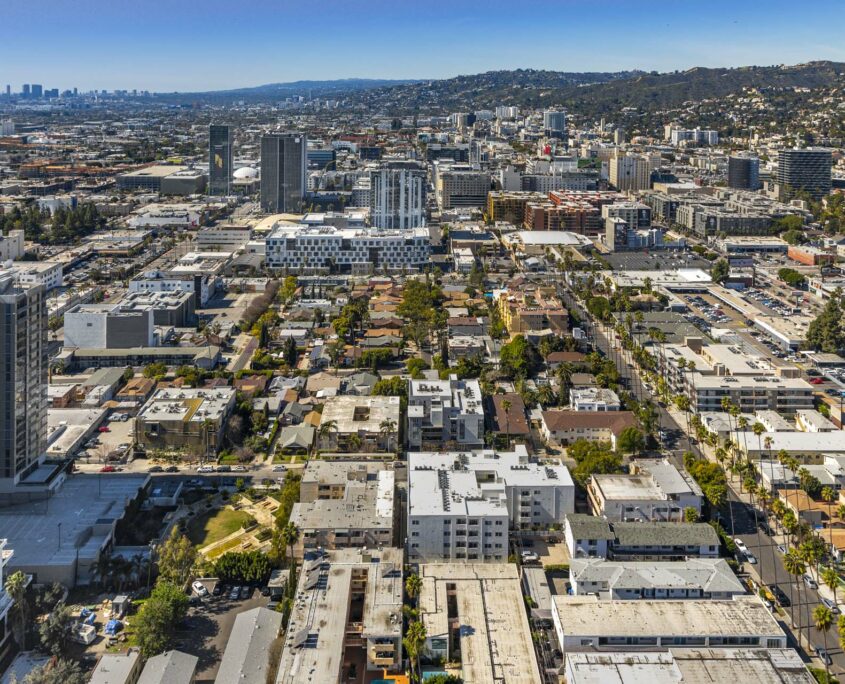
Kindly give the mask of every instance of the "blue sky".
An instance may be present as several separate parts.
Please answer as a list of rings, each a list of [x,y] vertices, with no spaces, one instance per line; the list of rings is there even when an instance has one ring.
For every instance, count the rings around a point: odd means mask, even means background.
[[[438,78],[497,69],[534,68],[574,71],[640,69],[665,71],[700,66],[763,65],[825,59],[845,61],[845,14],[841,0],[732,0],[580,0],[450,0],[190,0],[3,0],[0,15],[0,88],[9,82],[16,93],[23,83],[40,83],[47,87],[91,89],[137,88],[161,91],[221,89],[303,79],[367,78]]]

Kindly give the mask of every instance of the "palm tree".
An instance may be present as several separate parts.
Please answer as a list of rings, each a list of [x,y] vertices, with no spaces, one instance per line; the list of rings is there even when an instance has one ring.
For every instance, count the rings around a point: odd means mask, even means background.
[[[286,562],[294,563],[294,546],[299,538],[299,530],[295,524],[291,521],[290,521],[280,530],[280,539],[285,549],[285,558]],[[287,553],[288,549],[290,553]]]
[[[792,576],[796,579],[803,576],[806,571],[806,566],[803,559],[798,551],[794,549],[789,549],[783,558],[784,569]],[[799,618],[798,629],[800,637],[801,626],[800,624],[801,616],[800,612],[801,590],[801,586],[802,582],[797,582],[797,586],[799,609]],[[793,626],[795,625],[795,619],[794,614],[795,602],[792,598],[792,590],[793,582],[790,582],[791,608],[791,615]]]
[[[837,592],[839,584],[839,576],[835,567],[831,566],[826,566],[821,574],[821,579],[825,584],[833,593],[833,598],[834,604],[837,604]]]
[[[411,663],[411,680],[419,682],[421,679],[420,665],[419,660],[425,645],[427,634],[426,629],[422,622],[416,621],[412,621],[407,629],[405,638],[403,640],[403,645]]]
[[[823,634],[825,651],[827,654],[827,641],[828,633],[832,625],[834,620],[832,611],[825,605],[820,604],[815,609],[813,615],[813,619],[816,629]],[[826,681],[830,681],[828,658],[824,657],[826,676]]]
[[[324,438],[330,441],[330,437],[332,433],[337,433],[338,429],[338,425],[336,420],[329,420],[321,423],[318,429],[318,437],[322,447],[322,441]]]
[[[13,605],[19,621],[19,634],[20,640],[19,644],[22,651],[26,649],[26,638],[29,608],[28,601],[26,597],[26,591],[28,584],[27,576],[21,571],[17,571],[6,577],[5,590],[13,601]]]
[[[405,582],[405,589],[407,596],[414,602],[419,595],[422,587],[422,581],[419,575],[415,573],[411,573],[407,575]]]
[[[501,401],[501,406],[505,414],[506,434],[506,448],[510,448],[509,429],[509,412],[512,406],[511,400],[505,399]]]
[[[380,422],[379,429],[385,440],[387,451],[391,451],[391,436],[396,428],[396,421],[391,419],[386,419]]]
[[[559,382],[560,390],[560,394],[559,396],[561,405],[567,404],[569,400],[569,391],[571,387],[571,380],[572,376],[575,371],[575,367],[570,362],[560,363],[555,371]]]

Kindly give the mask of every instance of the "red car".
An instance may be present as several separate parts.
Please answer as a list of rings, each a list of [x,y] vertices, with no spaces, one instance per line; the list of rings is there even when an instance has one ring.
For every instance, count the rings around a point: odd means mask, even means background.
[[[104,465],[100,470],[101,473],[107,473],[116,472],[116,468],[114,466],[108,465]]]
[[[809,383],[815,385],[819,385],[824,383],[825,381],[823,378],[819,377],[814,377],[810,379],[809,378]]]
[[[98,428],[98,432],[103,433],[110,432],[110,428],[107,426],[102,426]]]

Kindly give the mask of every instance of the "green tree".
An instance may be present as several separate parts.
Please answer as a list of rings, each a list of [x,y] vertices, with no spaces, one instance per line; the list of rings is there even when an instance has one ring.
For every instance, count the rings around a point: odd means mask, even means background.
[[[70,659],[55,658],[42,665],[38,666],[28,673],[22,681],[22,684],[84,684],[89,680],[82,670],[80,664]]]
[[[424,648],[427,636],[427,632],[425,627],[422,622],[416,621],[412,621],[408,627],[406,634],[403,640],[403,645],[411,663],[411,681],[421,681],[420,658]]]
[[[624,454],[636,454],[641,452],[645,447],[645,441],[643,433],[635,427],[628,427],[621,432],[617,440],[617,449]]]
[[[718,259],[713,265],[711,269],[711,277],[714,282],[721,283],[726,280],[730,272],[730,267],[728,261],[725,259]]]
[[[422,581],[419,575],[415,573],[411,573],[406,576],[405,583],[405,591],[408,597],[413,601],[415,601],[419,595],[422,587]]]
[[[39,633],[41,648],[55,656],[63,656],[67,654],[69,646],[72,642],[72,631],[77,621],[77,615],[63,602],[59,602],[50,612],[47,617],[39,626]]]
[[[524,379],[530,376],[539,364],[539,356],[535,347],[522,335],[517,335],[510,342],[503,345],[500,351],[500,370],[512,379]]]
[[[162,652],[170,647],[174,631],[177,625],[186,615],[188,606],[188,598],[180,586],[160,579],[154,588],[149,598],[143,605],[139,613],[133,621],[139,647],[144,658],[149,658]]]
[[[29,601],[26,595],[26,591],[28,583],[27,576],[21,571],[17,571],[6,577],[5,590],[14,602],[13,609],[17,619],[17,630],[16,639],[22,651],[27,649],[27,637],[29,614]]]
[[[820,604],[815,609],[813,615],[813,621],[817,630],[823,634],[825,651],[827,651],[828,643],[828,633],[834,622],[834,617],[832,612],[827,606]],[[825,672],[828,679],[830,675],[829,670],[828,659],[825,657]]]
[[[829,353],[839,353],[845,350],[845,303],[843,299],[843,292],[841,288],[837,288],[830,296],[822,312],[808,326],[806,338],[810,346],[817,350]]]
[[[197,559],[197,551],[188,539],[174,526],[169,537],[160,548],[158,554],[158,560],[159,574],[162,579],[179,587],[185,587],[191,578]]]
[[[146,365],[143,369],[143,376],[146,378],[153,378],[157,379],[163,377],[167,372],[167,367],[165,363],[161,362],[154,362]]]

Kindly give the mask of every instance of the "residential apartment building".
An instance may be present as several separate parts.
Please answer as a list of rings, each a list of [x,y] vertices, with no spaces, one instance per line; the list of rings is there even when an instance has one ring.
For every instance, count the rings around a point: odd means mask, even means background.
[[[659,651],[678,646],[730,649],[741,647],[780,649],[787,647],[787,637],[775,618],[758,596],[740,595],[729,600],[707,601],[648,599],[637,601],[604,601],[595,596],[576,596],[554,595],[552,606],[552,618],[560,649],[566,656],[570,653],[604,651]]]
[[[451,443],[458,447],[472,448],[482,446],[484,435],[484,413],[480,386],[477,380],[459,380],[453,374],[448,381],[434,377],[436,372],[426,374],[426,379],[409,381],[406,438],[409,449],[418,449],[430,446],[441,447]]]
[[[428,262],[431,251],[429,231],[424,227],[402,230],[385,230],[362,228],[338,228],[327,225],[310,226],[278,222],[266,239],[265,262],[269,269],[287,272],[316,272],[339,271],[349,273],[367,273],[384,270],[401,271],[417,270]]]
[[[38,285],[30,286],[16,285],[13,273],[0,271],[0,388],[0,490],[13,487],[37,468],[47,448],[47,396],[48,374],[47,326],[48,310],[44,287]]]
[[[609,173],[609,180],[616,190],[623,192],[648,190],[651,186],[651,172],[659,167],[660,161],[659,155],[644,155],[632,154],[623,156],[619,153],[610,158]]]
[[[359,662],[369,673],[400,672],[403,666],[402,639],[404,579],[403,570],[403,553],[401,548],[364,549],[338,550],[308,554],[299,573],[295,601],[285,635],[277,675],[266,680],[282,684],[299,684],[303,682],[338,682],[347,680],[348,662]]]
[[[294,555],[300,559],[307,553],[315,549],[376,548],[393,545],[398,512],[395,506],[395,475],[392,464],[380,462],[310,460],[303,472],[300,487],[300,499],[292,508],[291,519],[301,533],[294,547]]]
[[[541,432],[547,440],[566,446],[582,439],[591,442],[606,442],[615,448],[617,438],[627,427],[636,427],[638,423],[633,413],[629,411],[587,411],[549,410],[541,412]]]
[[[664,459],[637,459],[629,474],[596,474],[591,477],[587,487],[588,502],[594,515],[613,521],[682,522],[685,518],[685,510],[689,508],[700,514],[703,500],[702,490],[686,471],[680,470]]]
[[[508,556],[508,530],[557,524],[574,511],[574,485],[566,466],[543,465],[530,460],[524,445],[516,445],[511,452],[487,450],[468,452],[411,452],[408,456],[408,532],[410,557],[421,560],[444,559],[456,561],[505,561]]]
[[[567,516],[564,525],[564,540],[572,558],[602,558],[631,561],[677,561],[692,557],[699,558],[719,558],[720,541],[713,527],[706,523],[664,522],[614,522],[586,514],[572,514]]]
[[[426,212],[426,198],[427,176],[425,170],[416,161],[388,161],[378,168],[370,171],[370,223],[375,228],[401,231],[425,226]]]
[[[783,201],[788,201],[801,191],[808,193],[813,200],[819,201],[830,193],[832,185],[832,153],[830,149],[816,148],[800,148],[780,150],[778,154],[777,171],[776,175],[779,199]]]
[[[235,403],[236,393],[232,387],[216,387],[212,389],[194,388],[167,388],[157,390],[139,411],[135,424],[135,436],[137,443],[147,448],[172,449],[193,449],[201,459],[213,457],[219,448],[227,419]]]
[[[324,451],[359,452],[390,452],[398,449],[398,441],[400,414],[400,396],[366,396],[342,395],[326,398],[321,416],[320,427],[328,426],[328,430],[318,438],[318,448]]]
[[[621,410],[621,402],[618,395],[612,390],[598,387],[585,387],[583,388],[572,388],[569,392],[570,408],[575,411],[604,412]]]
[[[677,562],[656,561],[652,562],[622,561],[610,561],[599,558],[573,558],[570,562],[570,580],[573,596],[597,595],[600,599],[611,600],[669,599],[724,600],[748,593],[724,558],[692,558]]]
[[[530,333],[539,334],[543,331],[550,331],[557,335],[564,336],[569,333],[569,318],[568,311],[558,298],[554,288],[528,286],[517,291],[499,290],[494,292],[494,297],[501,319],[508,331],[513,335],[521,333]]]
[[[478,170],[469,165],[461,165],[442,162],[436,162],[432,165],[433,169],[432,174],[437,204],[441,211],[451,209],[467,207],[472,208],[482,208],[486,206],[488,193],[491,189],[491,178],[488,172]]]

